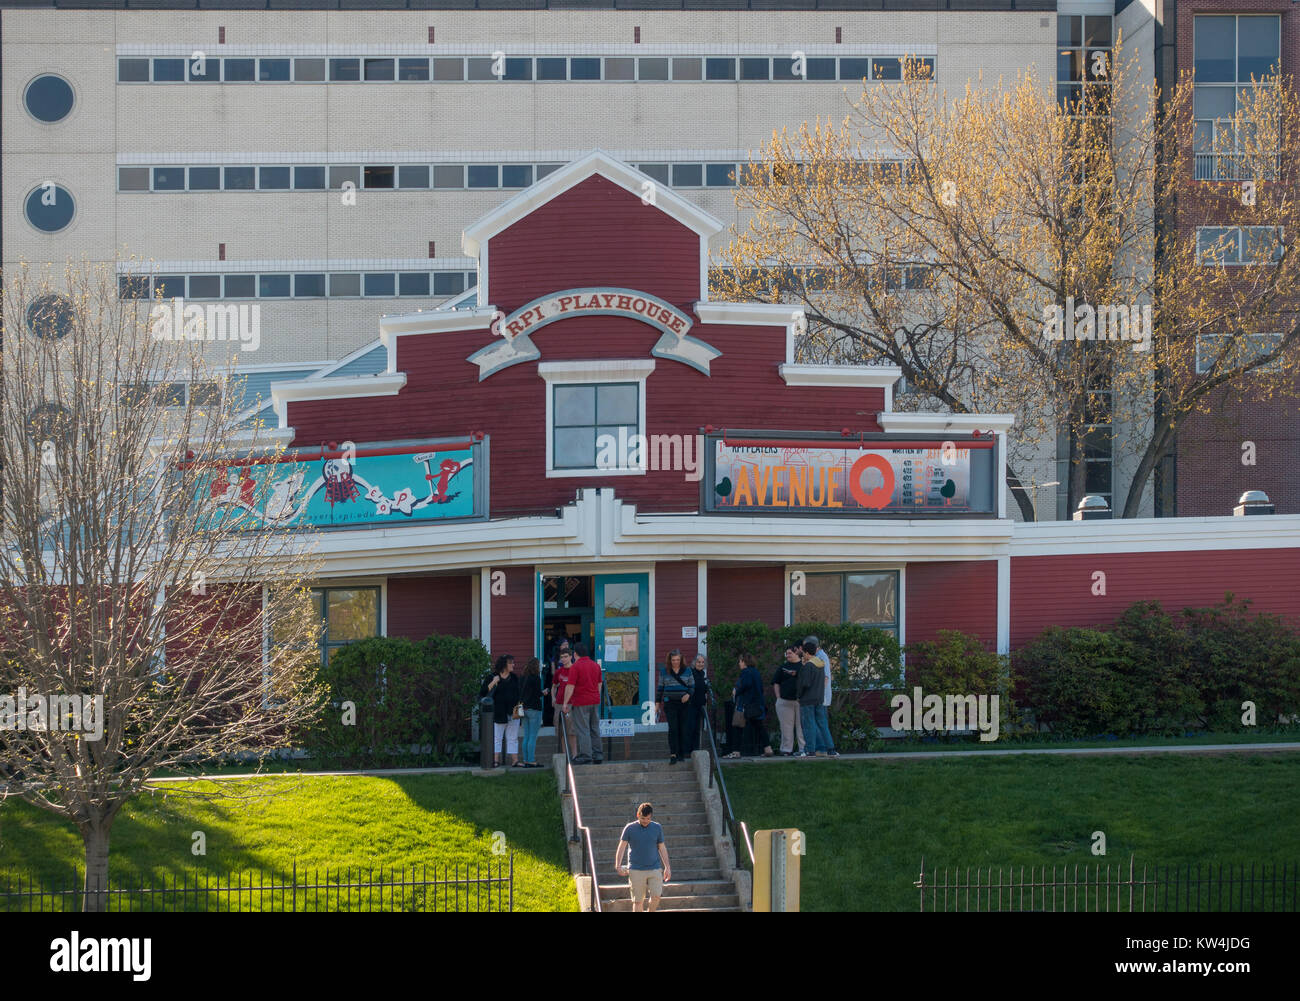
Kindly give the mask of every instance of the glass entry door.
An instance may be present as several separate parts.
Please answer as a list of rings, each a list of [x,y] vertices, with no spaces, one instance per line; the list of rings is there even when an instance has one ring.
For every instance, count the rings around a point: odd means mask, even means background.
[[[650,676],[648,574],[611,574],[594,577],[594,656],[600,661],[612,703],[611,717],[641,719],[642,702],[654,700],[649,688]]]

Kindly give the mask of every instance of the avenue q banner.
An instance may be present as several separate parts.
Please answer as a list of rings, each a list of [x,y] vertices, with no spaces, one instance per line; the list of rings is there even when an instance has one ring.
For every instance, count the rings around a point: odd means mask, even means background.
[[[236,518],[239,527],[246,529],[309,526],[322,529],[462,519],[482,516],[485,478],[474,473],[481,468],[481,447],[475,442],[430,441],[382,447],[358,446],[346,441],[336,450],[303,449],[262,460],[209,466],[210,473],[200,478],[201,501],[215,518]]]
[[[708,451],[711,468],[706,475],[705,510],[721,513],[864,515],[988,515],[996,513],[993,486],[996,453],[994,439],[964,437],[942,440],[872,438],[830,441],[740,433],[712,439]]]

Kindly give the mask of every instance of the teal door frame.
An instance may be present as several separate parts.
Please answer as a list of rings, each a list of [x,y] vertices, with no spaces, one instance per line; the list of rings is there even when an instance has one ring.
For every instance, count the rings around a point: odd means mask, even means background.
[[[593,631],[595,650],[592,655],[600,660],[606,676],[618,673],[637,672],[639,696],[635,705],[612,707],[608,715],[612,718],[633,718],[639,720],[642,715],[641,703],[654,700],[649,688],[651,654],[649,648],[649,573],[620,573],[594,576],[593,598],[594,604]],[[637,658],[610,662],[605,659],[606,647],[606,629],[635,627],[638,631]],[[637,584],[637,614],[633,616],[605,616],[606,604],[606,589],[609,584]]]

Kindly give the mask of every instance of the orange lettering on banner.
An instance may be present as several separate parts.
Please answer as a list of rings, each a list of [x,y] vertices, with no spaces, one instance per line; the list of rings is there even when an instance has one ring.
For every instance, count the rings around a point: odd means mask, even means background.
[[[854,498],[863,508],[882,509],[890,504],[896,483],[895,474],[889,462],[881,456],[870,454],[861,457],[854,463],[849,475],[849,489]],[[863,475],[868,468],[880,470],[883,485],[869,492],[862,489],[861,483]]]
[[[783,466],[776,466],[772,468],[772,506],[782,506],[783,503],[780,496],[781,485],[781,473],[789,473],[789,467]],[[787,496],[784,506],[788,506],[789,500]]]
[[[740,507],[742,495],[745,499],[745,505],[749,506],[753,506],[752,488],[750,483],[750,479],[747,467],[742,465],[738,470],[734,504]]]
[[[769,484],[772,478],[772,469],[769,467],[763,467],[755,472],[756,500],[757,506],[763,506],[767,503],[766,500]]]
[[[825,505],[826,499],[826,468],[812,467],[809,470],[808,504],[812,507],[820,507]],[[821,473],[822,487],[820,497],[817,491],[817,482]]]
[[[789,467],[789,491],[788,506],[807,506],[806,478],[807,467]]]
[[[834,496],[838,483],[838,478],[844,472],[843,468],[837,466],[828,470],[829,485],[827,491],[827,507],[842,507],[844,502],[835,500]]]

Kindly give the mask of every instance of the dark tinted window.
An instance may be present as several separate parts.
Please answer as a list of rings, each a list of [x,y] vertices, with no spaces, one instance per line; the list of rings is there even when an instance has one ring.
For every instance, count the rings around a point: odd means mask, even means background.
[[[360,80],[360,58],[331,58],[329,62],[330,66],[330,81],[350,82]]]
[[[118,186],[120,191],[148,191],[150,186],[150,169],[146,167],[120,167],[118,171]]]
[[[287,274],[264,274],[259,276],[259,296],[264,298],[290,297],[291,276]]]
[[[638,169],[643,173],[649,176],[659,183],[666,185],[670,185],[670,169],[667,163],[647,164],[643,163],[638,165]]]
[[[41,338],[60,339],[70,331],[74,316],[72,301],[66,296],[58,294],[46,294],[32,301],[27,308],[26,317],[28,328],[34,335]]]
[[[185,190],[185,168],[178,166],[169,166],[153,168],[153,189],[157,191]]]
[[[464,272],[434,272],[434,294],[439,296],[459,294],[465,290],[464,277]]]
[[[464,79],[464,60],[459,58],[433,58],[433,79],[440,81],[458,81]]]
[[[703,178],[703,169],[701,164],[672,164],[672,187],[696,187],[701,186]]]
[[[398,184],[399,188],[425,189],[429,188],[429,165],[400,165],[398,169]]]
[[[277,82],[290,81],[290,59],[270,59],[264,58],[259,60],[258,73],[258,80],[265,82]]]
[[[900,59],[889,57],[879,57],[871,60],[873,67],[873,79],[888,80],[899,80],[902,76]]]
[[[766,80],[770,78],[770,60],[766,58],[748,57],[742,57],[740,61],[741,71],[741,79],[748,80]]]
[[[256,60],[252,58],[226,58],[224,62],[224,79],[228,82],[250,82],[255,79],[256,69]]]
[[[640,80],[669,80],[669,59],[665,57],[657,58],[641,58],[638,62],[638,72]]]
[[[179,58],[163,58],[153,60],[153,79],[157,82],[167,82],[184,81],[186,74],[186,60]]]
[[[388,272],[382,273],[365,273],[364,278],[364,291],[366,296],[392,297],[395,293],[394,273]]]
[[[322,272],[312,274],[294,274],[294,297],[320,298],[325,296],[325,276]]]
[[[836,59],[832,58],[809,58],[806,62],[806,75],[808,80],[836,80]]]
[[[188,280],[188,297],[196,299],[217,299],[221,297],[221,275],[189,275]]]
[[[360,295],[360,275],[355,273],[335,273],[330,275],[329,284],[329,296],[334,297],[355,297]]]
[[[429,60],[425,58],[400,58],[398,62],[397,76],[400,81],[426,81],[430,80]]]
[[[256,276],[251,274],[227,274],[224,278],[224,298],[253,298],[256,290]]]
[[[505,62],[504,73],[504,80],[519,81],[532,80],[532,58],[507,58]]]
[[[468,165],[468,188],[495,188],[499,185],[497,165]]]
[[[119,277],[119,298],[124,299],[149,299],[149,292],[150,280],[148,276],[140,276],[124,275]]]
[[[29,222],[36,228],[44,232],[52,233],[64,229],[71,221],[75,211],[75,203],[70,193],[62,187],[48,182],[32,190],[25,201],[25,214]]]
[[[570,63],[570,80],[601,80],[601,60],[597,58],[581,57],[583,58],[571,58]]]
[[[713,57],[705,59],[705,75],[707,80],[735,80],[735,60],[731,58],[720,58]]]
[[[253,190],[255,186],[255,168],[251,166],[229,166],[224,168],[224,189],[229,190]]]
[[[299,58],[294,60],[294,80],[302,82],[319,82],[325,80],[325,60],[321,58]]]
[[[870,68],[871,60],[866,58],[841,58],[839,79],[844,80],[852,80],[859,81],[870,76]]]
[[[118,59],[118,82],[146,82],[150,79],[149,72],[150,60],[143,58],[135,59]]]
[[[532,182],[532,165],[523,165],[507,164],[502,166],[502,186],[508,188],[519,188],[528,187]]]
[[[434,188],[464,188],[464,167],[460,165],[435,165],[433,169]]]
[[[398,274],[399,288],[399,294],[403,296],[428,296],[430,287],[429,276],[428,272],[402,272]]]
[[[368,189],[392,189],[395,185],[395,167],[390,165],[367,165],[363,170],[364,186]]]
[[[307,190],[319,190],[325,188],[325,168],[321,166],[295,166],[294,171],[294,185],[296,189]]]
[[[356,187],[360,182],[360,166],[330,166],[329,171],[329,183],[332,190],[340,190],[344,183],[349,183]]]
[[[391,81],[395,79],[396,64],[394,58],[366,58],[364,62],[364,78],[368,81]]]
[[[284,190],[290,188],[290,167],[286,166],[259,167],[259,188],[266,190]]]
[[[733,177],[736,169],[735,164],[728,163],[724,164],[706,164],[706,184],[710,187],[725,187],[734,186]]]
[[[178,297],[184,297],[186,293],[186,277],[179,275],[159,275],[154,278],[153,287],[155,299],[170,299]]]
[[[189,190],[196,191],[203,191],[218,190],[220,186],[220,168],[212,165],[207,167],[191,167],[188,172]]]
[[[566,80],[566,59],[562,57],[538,57],[537,62],[537,80]]]

